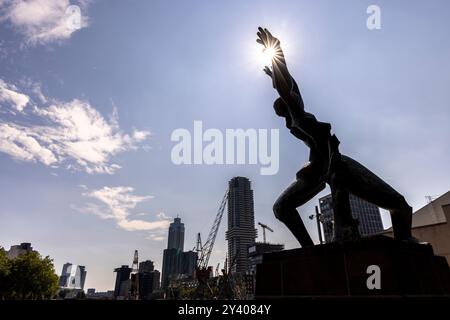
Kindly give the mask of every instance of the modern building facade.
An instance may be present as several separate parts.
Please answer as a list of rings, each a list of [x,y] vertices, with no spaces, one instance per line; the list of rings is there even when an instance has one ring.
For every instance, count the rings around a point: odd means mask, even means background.
[[[123,265],[119,268],[117,268],[113,271],[117,273],[116,278],[114,292],[114,297],[118,299],[124,299],[128,296],[128,292],[130,283],[130,276],[132,269],[127,265]]]
[[[150,260],[146,260],[141,262],[140,261],[138,271],[139,273],[150,272],[154,271],[154,262]]]
[[[10,259],[14,259],[28,252],[33,252],[33,248],[31,247],[31,243],[22,243],[19,245],[14,245],[9,248],[11,249],[6,252],[8,258]]]
[[[163,287],[167,287],[171,279],[180,274],[182,260],[182,256],[184,247],[184,233],[185,231],[184,224],[178,216],[170,225],[168,235],[168,240],[167,249],[164,250],[163,254],[162,283]]]
[[[61,275],[59,279],[59,287],[67,289],[79,289],[83,290],[85,282],[87,271],[85,270],[85,266],[77,265],[70,263],[65,263],[62,270]]]
[[[251,183],[249,179],[244,177],[235,177],[229,181],[228,198],[228,228],[226,232],[226,239],[228,242],[228,260],[232,265],[231,272],[244,274],[248,269],[249,265],[247,256],[249,247],[254,245],[257,234],[257,230],[255,229],[254,212],[253,191],[251,188]]]
[[[349,199],[350,201],[350,207],[352,212],[352,216],[359,221],[359,231],[362,236],[367,236],[382,232],[384,230],[381,217],[380,211],[378,207],[351,194],[350,195]],[[330,194],[319,199],[319,203],[322,216],[321,218],[325,237],[325,242],[328,243],[333,241],[333,228],[334,218],[332,203],[332,196]]]
[[[139,279],[139,299],[144,300],[151,299],[153,291],[159,289],[160,283],[160,272],[154,269],[154,264],[152,260],[147,260],[139,263],[139,271],[138,275]]]
[[[162,276],[162,287],[165,288],[169,286],[170,280],[176,278],[180,274],[182,255],[182,251],[177,249],[173,248],[171,249],[165,249],[163,252]]]
[[[193,277],[197,260],[197,254],[192,251],[184,252],[184,238],[185,230],[184,225],[179,217],[178,217],[170,224],[168,236],[168,243],[167,248],[163,252],[163,260],[161,286],[165,288],[169,286],[171,280],[180,278]]]
[[[181,273],[184,275],[188,278],[194,277],[197,261],[197,252],[191,251],[186,251],[188,252],[183,252],[182,256],[181,267]]]
[[[412,235],[421,241],[430,243],[432,246],[435,254],[446,258],[448,263],[450,264],[450,190],[448,192],[430,202],[420,209],[413,213],[412,220]],[[392,237],[393,235],[392,227],[384,231],[384,234]]]
[[[184,223],[181,223],[181,218],[177,217],[178,218],[175,218],[173,223],[171,223],[169,228],[168,243],[167,249],[171,249],[174,248],[183,251],[184,247],[184,236],[185,230]]]

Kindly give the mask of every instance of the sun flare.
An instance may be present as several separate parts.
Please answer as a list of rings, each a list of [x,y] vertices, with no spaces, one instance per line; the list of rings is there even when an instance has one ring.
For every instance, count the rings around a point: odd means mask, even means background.
[[[277,52],[276,48],[273,47],[263,48],[258,44],[258,45],[254,47],[253,54],[253,61],[256,62],[259,67],[263,67],[267,66],[271,67],[272,65],[272,60],[277,56]]]
[[[262,55],[261,59],[264,64],[270,66],[272,62],[272,59],[275,57],[276,53],[276,49],[273,47],[270,47],[262,49],[261,55]]]

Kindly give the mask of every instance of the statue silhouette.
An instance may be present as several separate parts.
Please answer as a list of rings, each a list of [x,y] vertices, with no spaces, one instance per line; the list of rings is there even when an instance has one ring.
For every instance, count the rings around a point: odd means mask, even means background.
[[[358,223],[352,216],[349,201],[349,193],[390,211],[393,229],[395,238],[400,240],[417,241],[411,235],[412,211],[405,198],[380,178],[362,165],[348,156],[340,154],[338,146],[339,142],[336,136],[331,134],[331,124],[318,121],[313,114],[306,112],[298,85],[289,73],[280,43],[268,30],[259,27],[257,42],[263,45],[265,49],[270,48],[274,49],[275,53],[272,59],[272,68],[266,66],[264,70],[266,74],[272,78],[273,86],[280,96],[274,103],[275,114],[286,119],[286,126],[295,137],[303,141],[310,148],[309,161],[296,173],[296,180],[282,193],[273,206],[275,216],[286,225],[303,247],[313,245],[313,241],[309,235],[298,212],[297,208],[304,204],[325,188],[327,182],[331,188],[334,216],[334,237],[335,241],[353,240],[359,238]]]

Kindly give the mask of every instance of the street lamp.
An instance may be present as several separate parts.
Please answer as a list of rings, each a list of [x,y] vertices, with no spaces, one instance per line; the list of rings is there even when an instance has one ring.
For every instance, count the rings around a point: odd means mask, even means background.
[[[320,223],[323,223],[323,214],[319,212],[319,210],[318,206],[315,206],[315,210],[316,214],[310,215],[309,217],[312,221],[315,217],[316,218],[317,226],[318,233],[319,239],[320,244],[323,244],[322,233],[320,225]]]

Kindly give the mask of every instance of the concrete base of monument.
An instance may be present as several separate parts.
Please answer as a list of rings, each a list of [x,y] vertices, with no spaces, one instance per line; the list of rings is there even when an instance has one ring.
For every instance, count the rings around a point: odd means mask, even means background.
[[[450,296],[450,269],[445,258],[434,255],[431,245],[400,241],[384,236],[376,236],[368,238],[363,238],[357,241],[319,245],[313,247],[288,250],[264,254],[263,263],[257,266],[255,299],[275,298],[338,297],[368,297],[446,296]]]

